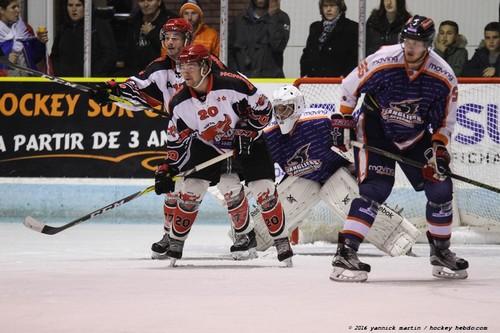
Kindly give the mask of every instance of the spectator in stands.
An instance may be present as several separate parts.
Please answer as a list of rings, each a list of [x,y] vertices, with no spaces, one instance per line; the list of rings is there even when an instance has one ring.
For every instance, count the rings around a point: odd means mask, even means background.
[[[203,12],[199,3],[195,0],[186,0],[180,9],[179,16],[189,21],[193,27],[194,34],[192,44],[200,44],[206,47],[210,52],[218,57],[220,52],[220,43],[218,34],[216,30],[210,27],[204,23],[203,18]]]
[[[465,37],[459,34],[459,28],[457,23],[453,21],[448,20],[441,22],[439,27],[439,31],[434,44],[434,49],[452,68],[457,77],[462,75],[462,71],[468,59],[468,53],[465,48],[467,41]]]
[[[489,22],[484,29],[484,41],[482,41],[480,47],[476,50],[474,55],[470,61],[464,66],[463,76],[482,77],[500,77],[500,22]]]
[[[247,11],[241,16],[235,18],[234,24],[230,30],[229,43],[229,66],[249,77],[269,77],[280,78],[284,77],[283,66],[283,54],[289,39],[290,31],[290,20],[288,15],[280,9],[280,5],[279,0],[251,0]]]
[[[412,15],[406,10],[406,0],[380,0],[379,8],[373,10],[366,23],[366,57],[379,49],[382,45],[391,45],[399,43],[399,34],[401,31],[403,26]]]
[[[346,18],[345,13],[347,8],[345,4],[344,0],[319,0],[319,7],[322,20],[314,22],[310,25],[309,34],[300,62],[301,76],[316,77],[331,77],[346,76],[357,64],[358,58],[358,24],[355,22]]]
[[[63,23],[60,27],[56,35],[52,49],[51,55],[51,59],[53,67],[53,73],[58,76],[73,76],[78,77],[83,75],[84,66],[83,62],[84,56],[84,0],[65,0],[64,5],[64,16]],[[91,76],[109,76],[114,70],[116,58],[116,46],[114,36],[110,24],[106,21],[94,16],[92,21],[91,72]]]
[[[125,68],[122,74],[124,76],[130,76],[136,74],[147,66],[148,64],[161,55],[161,44],[159,36],[162,25],[171,18],[177,17],[176,14],[166,9],[162,0],[137,0],[138,10],[133,14],[130,25],[130,29],[128,33],[128,45],[125,57]]]
[[[38,31],[36,37],[32,28],[23,21],[20,17],[20,6],[18,0],[0,0],[0,48],[3,54],[7,55],[9,60],[13,63],[21,66],[36,69],[38,64],[45,59],[46,49],[45,45],[48,40],[48,35],[46,29],[43,31]],[[26,74],[18,71],[9,69],[0,65],[0,76],[25,76]]]

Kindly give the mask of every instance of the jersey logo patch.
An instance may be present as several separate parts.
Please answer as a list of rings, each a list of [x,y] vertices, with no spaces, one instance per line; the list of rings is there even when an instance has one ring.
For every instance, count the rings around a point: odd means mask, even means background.
[[[411,99],[405,100],[398,102],[391,102],[389,108],[383,108],[381,112],[381,117],[388,123],[394,123],[399,124],[403,126],[412,128],[416,125],[425,123],[421,117],[418,113],[420,105],[419,102],[423,99],[419,98],[420,99]]]
[[[296,176],[300,176],[308,174],[313,172],[321,168],[322,162],[317,159],[309,159],[309,149],[311,144],[309,143],[299,148],[290,159],[287,160],[287,164],[285,167],[285,172],[290,175]]]

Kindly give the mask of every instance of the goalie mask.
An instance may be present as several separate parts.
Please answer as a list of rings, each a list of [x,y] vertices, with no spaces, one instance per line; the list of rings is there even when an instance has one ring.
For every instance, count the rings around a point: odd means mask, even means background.
[[[272,103],[273,107],[273,114],[280,128],[281,134],[287,134],[293,129],[297,121],[305,108],[305,103],[304,96],[296,86],[288,85],[274,91]]]

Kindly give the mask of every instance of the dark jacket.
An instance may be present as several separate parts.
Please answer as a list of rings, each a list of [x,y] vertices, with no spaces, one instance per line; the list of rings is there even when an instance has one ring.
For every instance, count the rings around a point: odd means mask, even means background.
[[[53,67],[53,71],[56,76],[73,76],[78,77],[83,76],[84,40],[84,19],[74,22],[67,18],[66,22],[61,26],[54,40],[52,48],[51,59]],[[114,36],[110,24],[106,21],[95,17],[92,21],[91,69],[92,76],[108,76],[113,73],[115,66],[117,51]]]
[[[170,19],[177,16],[173,13],[168,11],[161,5],[159,16],[152,22],[151,22],[154,27],[147,35],[141,35],[140,31],[143,24],[143,15],[141,11],[138,11],[131,19],[128,35],[127,48],[127,52],[125,56],[125,69],[123,75],[126,76],[130,76],[136,74],[145,68],[150,63],[161,55],[161,42],[159,38],[161,27]]]
[[[323,31],[323,22],[319,21],[313,22],[310,26],[309,35],[300,60],[301,76],[316,77],[334,77],[345,76],[350,73],[357,64],[358,60],[358,24],[355,22],[346,18],[343,12],[335,27],[327,38],[321,50],[318,39]]]
[[[453,70],[456,76],[461,76],[465,65],[468,59],[468,53],[465,48],[467,43],[467,41],[463,35],[458,35],[456,40],[453,44],[446,48],[445,52],[443,53],[435,47],[434,51],[446,61],[450,66]]]
[[[500,77],[500,56],[497,57],[495,64],[489,64],[489,51],[484,47],[476,49],[475,53],[471,59],[466,64],[462,73],[462,76],[471,77],[483,77],[482,72],[488,67],[495,67],[495,73],[494,77]]]
[[[284,77],[283,66],[283,54],[289,39],[290,31],[290,20],[288,15],[281,10],[273,15],[266,14],[258,19],[254,17],[254,7],[252,2],[247,11],[243,16],[237,17],[230,31],[229,60],[229,67],[240,72],[249,77]]]
[[[382,45],[391,45],[399,43],[399,35],[405,23],[411,16],[404,17],[399,15],[392,24],[387,20],[386,16],[379,16],[377,11],[373,11],[367,21],[366,28],[366,56],[367,56],[377,51]]]

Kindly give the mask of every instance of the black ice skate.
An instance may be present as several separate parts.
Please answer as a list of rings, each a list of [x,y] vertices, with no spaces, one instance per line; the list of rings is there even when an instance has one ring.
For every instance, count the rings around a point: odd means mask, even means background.
[[[170,241],[170,237],[169,239],[168,233],[165,233],[162,239],[159,241],[152,244],[151,249],[152,252],[151,257],[153,259],[160,259],[160,260],[169,258],[166,254],[169,247]]]
[[[171,261],[170,265],[175,267],[176,260],[182,258],[184,242],[184,240],[180,240],[172,238],[170,238],[170,242],[169,247],[166,253],[166,255]]]
[[[274,246],[276,247],[278,260],[285,263],[287,267],[291,267],[293,266],[292,257],[294,255],[289,241],[288,237],[284,237],[284,238],[275,239],[274,242]]]
[[[371,269],[370,265],[367,264],[360,261],[357,256],[357,252],[353,249],[345,244],[345,239],[342,234],[339,234],[338,248],[332,262],[333,269],[329,279],[340,282],[362,282],[366,281],[368,277],[368,273]]]
[[[234,260],[246,260],[253,259],[258,257],[256,247],[257,246],[256,237],[254,230],[252,230],[246,234],[234,234],[235,239],[234,243],[230,249],[231,254]]]
[[[432,238],[429,232],[427,232],[427,236],[430,246],[430,262],[433,267],[432,275],[439,278],[452,279],[466,279],[468,276],[467,269],[469,266],[468,262],[462,258],[456,257],[456,254],[449,249],[450,245],[450,240],[441,240]]]

